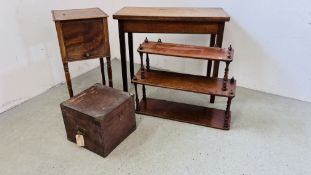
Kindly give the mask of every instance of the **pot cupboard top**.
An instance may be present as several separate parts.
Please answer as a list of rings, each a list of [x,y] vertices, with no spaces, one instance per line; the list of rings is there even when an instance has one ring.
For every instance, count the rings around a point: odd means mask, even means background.
[[[62,10],[53,10],[52,12],[53,16],[53,20],[56,21],[76,20],[79,19],[88,19],[99,18],[108,17],[108,15],[100,9],[98,8],[90,8],[86,9],[80,9]]]
[[[124,7],[113,15],[113,19],[124,20],[155,20],[186,21],[211,21],[224,22],[230,20],[230,16],[221,8],[200,8],[180,7]]]

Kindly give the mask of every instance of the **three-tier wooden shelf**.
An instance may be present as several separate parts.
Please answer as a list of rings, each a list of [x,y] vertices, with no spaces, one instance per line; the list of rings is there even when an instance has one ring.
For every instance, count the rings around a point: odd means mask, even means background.
[[[136,96],[136,112],[140,114],[148,115],[168,119],[184,122],[216,128],[220,129],[229,130],[230,126],[231,115],[230,108],[232,99],[235,97],[236,83],[235,78],[228,79],[229,65],[233,61],[234,50],[230,47],[226,49],[214,47],[206,47],[168,43],[164,43],[160,40],[157,42],[148,41],[147,38],[140,46],[138,49],[141,59],[141,67],[134,77],[132,81],[134,83]],[[188,58],[204,60],[219,61],[226,63],[224,78],[216,78],[172,72],[155,70],[150,69],[150,61],[149,54],[169,56],[184,58]],[[146,90],[145,86],[152,86],[185,91],[213,95],[227,98],[227,106],[225,110],[193,105],[146,97]],[[137,89],[137,83],[142,85],[143,96],[141,100],[139,100]],[[146,69],[144,65],[144,53],[146,56]]]

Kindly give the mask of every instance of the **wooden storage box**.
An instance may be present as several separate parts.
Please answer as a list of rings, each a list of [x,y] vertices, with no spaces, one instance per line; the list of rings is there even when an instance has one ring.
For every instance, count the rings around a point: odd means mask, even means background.
[[[134,110],[134,98],[127,93],[98,84],[95,85],[66,101],[60,104],[62,112],[68,140],[77,143],[76,136],[82,136],[83,144],[85,148],[98,154],[105,157],[119,144],[136,129],[136,124]]]

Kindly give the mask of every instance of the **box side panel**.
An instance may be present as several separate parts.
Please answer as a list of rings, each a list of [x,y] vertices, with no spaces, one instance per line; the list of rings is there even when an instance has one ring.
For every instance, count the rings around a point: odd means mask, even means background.
[[[69,108],[65,106],[61,106],[62,114],[63,114],[63,118],[66,130],[67,138],[70,141],[76,143],[76,139],[75,137],[78,133],[82,134],[84,138],[85,148],[102,156],[104,156],[104,146],[102,138],[100,132],[100,123],[96,121],[91,117],[79,112]]]
[[[134,106],[134,99],[133,97],[129,97],[126,101],[119,106],[112,112],[108,114],[102,122],[102,130],[103,138],[105,146],[105,154],[108,154],[107,155],[115,148],[128,136],[136,129],[135,109]]]

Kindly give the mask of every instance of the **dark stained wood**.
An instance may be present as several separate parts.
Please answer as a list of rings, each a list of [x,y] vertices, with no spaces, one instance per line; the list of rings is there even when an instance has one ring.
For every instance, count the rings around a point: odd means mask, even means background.
[[[64,67],[68,90],[71,98],[73,96],[73,92],[70,78],[70,74],[68,68],[68,63],[74,61],[79,61],[89,59],[100,58],[107,57],[107,67],[111,69],[110,62],[108,62],[108,56],[110,59],[110,52],[109,39],[107,18],[108,16],[98,8],[93,8],[89,9],[60,10],[52,11],[57,33],[61,54]],[[109,80],[109,84],[112,88],[112,76],[108,71]],[[100,59],[101,67],[103,67],[103,60]],[[102,77],[103,82],[106,78]],[[102,75],[104,76],[102,69]]]
[[[230,20],[230,18],[224,10],[220,8],[168,8],[156,7],[152,8],[146,7],[125,7],[113,15],[114,19],[118,20],[119,26],[120,53],[121,57],[122,76],[123,82],[123,90],[128,91],[127,77],[126,58],[126,52],[125,39],[124,35],[127,31],[131,37],[133,33],[170,33],[193,34],[213,34],[217,39],[217,44],[221,47],[222,37],[217,37],[217,35],[222,35],[224,28],[224,23]],[[130,70],[133,66],[132,54],[130,49]],[[133,76],[131,70],[131,79]]]
[[[217,34],[216,43],[216,47],[220,47],[221,49],[222,45],[224,31],[225,23],[219,23],[218,31]],[[217,76],[218,78],[219,67],[219,63],[220,65],[219,61],[214,61],[213,73],[212,77],[216,78]],[[210,103],[214,103],[215,101],[215,96],[212,95],[210,99]]]
[[[212,34],[210,33],[216,34],[218,30],[218,23],[214,22],[210,22],[184,21],[130,21],[126,20],[125,22],[124,20],[124,29],[126,32],[141,33],[172,33],[193,34]]]
[[[224,128],[228,128],[229,130],[230,126],[231,118],[231,114],[230,110],[232,98],[228,98],[227,103],[227,105],[225,113],[225,117]]]
[[[110,57],[108,57],[106,58],[107,62],[107,67],[108,77],[109,83],[109,87],[113,87],[112,73],[111,62]]]
[[[104,18],[109,16],[99,8],[89,8],[87,9],[80,9],[62,10],[53,10],[52,13],[54,22],[55,21],[59,21],[74,20],[89,19],[100,18]]]
[[[210,77],[211,76],[212,64],[212,60],[208,60],[207,69],[207,76]],[[214,47],[215,45],[216,35],[215,34],[211,34],[210,41],[210,47]]]
[[[134,73],[134,61],[133,63],[134,58],[133,43],[133,35],[130,31],[128,34],[128,42],[129,52],[130,68],[130,75],[131,79],[133,79]]]
[[[139,104],[138,110],[136,110],[136,113],[167,119],[184,122],[220,129],[226,130],[230,130],[230,123],[231,115],[229,111],[227,118],[227,123],[225,128],[225,117],[226,112],[223,110],[192,105],[174,102],[170,102],[170,101],[148,98],[145,100],[141,100]]]
[[[144,100],[146,100],[146,90],[145,85],[142,85],[143,99]]]
[[[222,91],[223,83],[223,78],[209,78],[211,77],[193,75],[162,71],[155,70],[145,71],[145,77],[143,80],[141,77],[141,70],[135,75],[136,79],[132,79],[133,83],[159,87],[179,90],[199,93],[216,95],[226,97],[234,97],[236,89],[236,81],[232,83],[227,82],[227,87],[226,91]]]
[[[145,77],[145,70],[143,60],[143,53],[140,53],[141,66],[140,71],[141,71],[140,75],[140,79],[144,79]]]
[[[138,48],[138,52],[141,52],[151,54],[180,57],[185,58],[192,58],[196,59],[209,60],[222,61],[229,62],[233,60],[233,58],[234,50],[229,51],[228,49],[217,48],[200,46],[189,45],[179,44],[170,43],[156,42],[149,41],[141,44],[142,45]]]
[[[228,74],[229,72],[229,66],[230,62],[226,62],[226,64],[225,71],[223,81],[223,86],[222,90],[225,91],[227,90]]]
[[[89,20],[67,21],[62,23],[63,36],[65,41],[65,45],[67,56],[68,61],[79,61],[82,59],[89,59],[109,56],[109,51],[106,49],[110,49],[105,45],[103,27],[102,23],[103,23],[102,19],[96,19],[94,20]]]
[[[104,62],[103,58],[100,58],[100,66],[102,77],[102,81],[103,85],[106,85],[105,74],[104,66]]]
[[[150,69],[150,61],[149,54],[146,54],[146,66],[148,72]]]
[[[104,37],[103,37],[106,54],[104,55],[108,55],[105,57],[109,57],[111,56],[110,49],[109,34],[108,18],[103,18],[102,21],[103,29],[103,33]]]
[[[67,84],[67,86],[70,97],[74,96],[73,95],[72,85],[71,78],[69,71],[68,63],[66,61],[64,64],[63,62],[64,73],[65,71],[65,76]]]
[[[127,92],[128,91],[127,76],[127,71],[126,54],[126,48],[125,39],[124,24],[122,20],[118,21],[119,37],[120,48],[121,64],[122,74],[123,86],[123,90]]]
[[[134,101],[133,96],[118,90],[104,86],[100,84],[95,84],[95,85],[61,104],[61,106],[67,137],[69,141],[76,142],[75,138],[76,134],[82,134],[84,138],[85,148],[98,154],[105,157],[130,134],[136,129],[136,124],[134,110]]]
[[[137,88],[137,83],[134,83],[135,93],[135,98],[136,106],[136,110],[137,110],[141,109],[139,107],[139,100]],[[135,75],[134,78],[135,79],[136,79]]]
[[[221,21],[225,22],[230,20],[230,16],[221,8],[200,8],[180,7],[124,7],[113,15],[113,19],[124,20],[156,20],[179,21]]]
[[[141,114],[150,115],[163,118],[185,122],[222,129],[229,130],[230,125],[231,111],[230,113],[231,100],[235,97],[236,81],[232,78],[229,83],[228,77],[229,71],[229,65],[233,58],[234,52],[231,46],[227,49],[179,44],[167,43],[163,43],[160,38],[157,43],[150,41],[146,38],[144,42],[139,47],[137,51],[139,52],[141,60],[141,68],[134,77],[132,81],[134,83],[136,96],[136,112]],[[205,60],[211,60],[217,62],[222,61],[226,63],[224,78],[194,75],[155,70],[150,70],[149,54],[180,57],[181,58],[191,58]],[[207,94],[211,94],[211,100],[217,96],[227,97],[228,99],[226,110],[221,110],[179,103],[161,100],[150,99],[146,97],[146,85],[164,88]],[[139,103],[139,100],[137,90],[137,84],[142,84],[143,98]],[[143,59],[143,54],[146,54],[147,70],[145,71]],[[211,40],[215,40],[214,35]],[[216,41],[211,41],[212,43]]]

